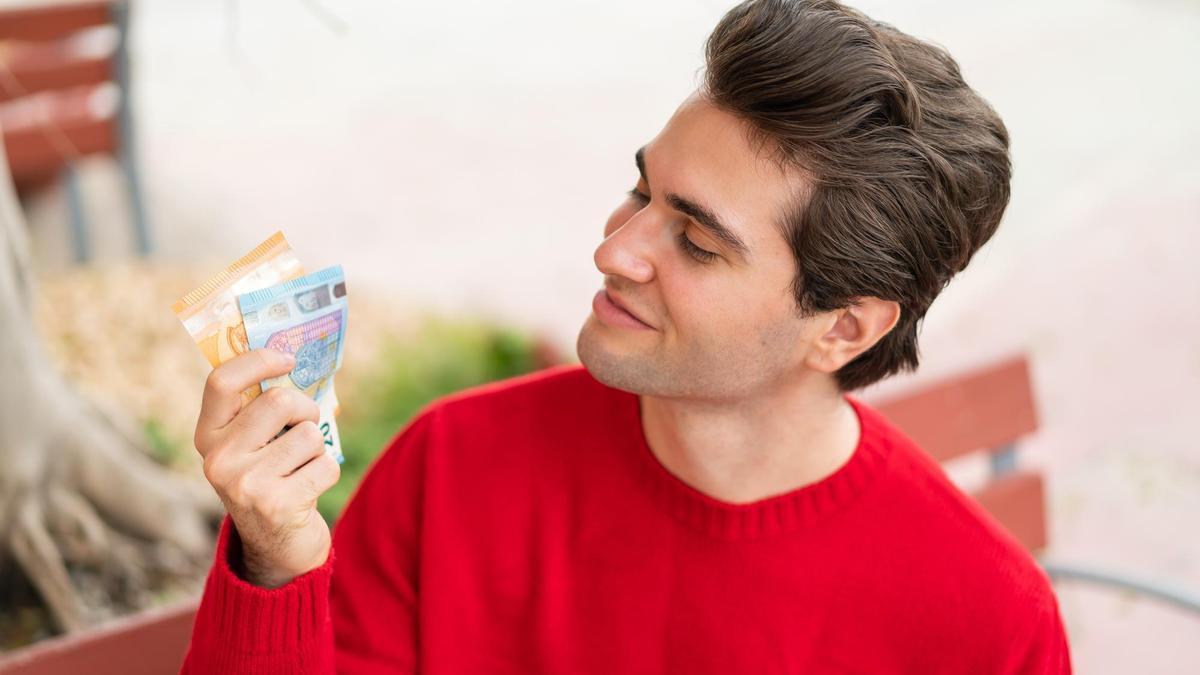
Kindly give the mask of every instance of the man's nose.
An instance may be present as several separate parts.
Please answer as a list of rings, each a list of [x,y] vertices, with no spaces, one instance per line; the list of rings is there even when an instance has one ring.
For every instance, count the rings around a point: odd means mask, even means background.
[[[606,237],[594,252],[594,261],[599,271],[606,275],[619,275],[639,283],[651,282],[655,275],[653,252],[655,234],[652,219],[644,208]]]

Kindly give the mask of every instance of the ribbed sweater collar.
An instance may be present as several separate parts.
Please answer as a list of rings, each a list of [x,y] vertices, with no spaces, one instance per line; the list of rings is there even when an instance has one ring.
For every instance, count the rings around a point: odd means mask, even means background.
[[[859,442],[851,458],[842,466],[824,479],[782,494],[743,504],[729,503],[710,496],[689,485],[669,471],[652,452],[644,435],[638,395],[619,391],[623,399],[619,408],[623,417],[621,427],[631,430],[630,446],[634,449],[639,476],[658,502],[675,517],[694,530],[720,539],[733,540],[777,536],[806,529],[854,503],[885,470],[891,446],[886,437],[885,422],[877,412],[853,396],[844,395],[858,416],[861,430]]]

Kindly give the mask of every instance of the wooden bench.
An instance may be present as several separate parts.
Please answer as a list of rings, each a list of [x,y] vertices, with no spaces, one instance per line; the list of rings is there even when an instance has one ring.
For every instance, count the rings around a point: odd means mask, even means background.
[[[143,255],[150,253],[151,245],[134,153],[134,138],[130,104],[130,68],[127,47],[129,5],[123,0],[103,0],[32,5],[0,9],[0,129],[14,182],[20,194],[28,194],[60,179],[65,187],[76,260],[83,261],[90,257],[90,246],[76,164],[83,157],[100,154],[114,156],[123,171],[137,249]],[[115,34],[115,46],[98,54],[88,48],[87,39],[105,31]],[[111,110],[101,110],[104,92],[114,94]]]

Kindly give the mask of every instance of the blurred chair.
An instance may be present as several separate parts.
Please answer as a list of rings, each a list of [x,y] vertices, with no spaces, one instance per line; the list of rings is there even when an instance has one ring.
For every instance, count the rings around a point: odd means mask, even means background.
[[[974,498],[1022,544],[1036,554],[1042,554],[1048,544],[1045,483],[1041,473],[1019,467],[1017,440],[1037,430],[1038,422],[1029,364],[1022,354],[872,404],[940,463],[978,453],[986,453],[990,469],[987,483],[973,494]],[[1200,595],[1164,583],[1090,565],[1065,564],[1042,559],[1042,565],[1055,581],[1083,581],[1150,597],[1200,615]]]
[[[142,256],[149,254],[152,248],[135,156],[130,104],[130,66],[127,48],[129,7],[125,0],[78,1],[0,8],[0,124],[14,182],[23,196],[61,179],[66,193],[75,257],[79,262],[89,259],[91,250],[77,167],[79,158],[97,154],[113,155],[122,169],[137,249]],[[106,34],[116,39],[96,53]]]

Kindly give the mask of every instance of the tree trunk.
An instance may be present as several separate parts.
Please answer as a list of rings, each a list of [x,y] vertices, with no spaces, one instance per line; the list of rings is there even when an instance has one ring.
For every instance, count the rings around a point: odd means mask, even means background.
[[[0,564],[13,560],[38,591],[61,630],[73,630],[120,611],[146,606],[155,583],[203,571],[211,551],[212,525],[221,514],[220,505],[210,489],[170,473],[150,460],[143,447],[145,440],[105,416],[75,390],[50,361],[33,324],[31,259],[26,228],[0,143]],[[96,335],[96,341],[118,337]]]

